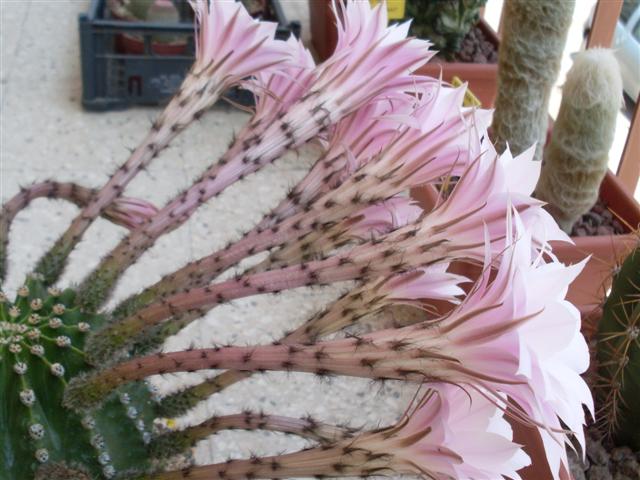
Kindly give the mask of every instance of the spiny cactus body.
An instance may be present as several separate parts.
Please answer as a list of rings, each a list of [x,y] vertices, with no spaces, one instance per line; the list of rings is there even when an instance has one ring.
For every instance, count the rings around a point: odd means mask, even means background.
[[[501,41],[498,58],[498,85],[492,129],[498,150],[503,151],[507,143],[514,154],[518,154],[537,142],[535,158],[540,161],[545,141],[548,119],[548,104],[552,88],[557,77],[564,47],[574,8],[574,0],[507,0],[504,5]]]
[[[147,463],[146,443],[150,441],[149,407],[150,396],[142,384],[108,398],[103,409],[78,415],[62,407],[63,393],[69,379],[90,369],[84,358],[84,343],[90,329],[99,327],[104,319],[99,315],[83,313],[74,306],[74,292],[69,289],[62,292],[54,288],[47,289],[35,274],[19,291],[16,299],[12,304],[6,297],[0,307],[0,388],[4,405],[0,411],[2,424],[0,465],[5,478],[30,479],[38,469],[51,464],[63,464],[93,477],[113,478],[116,472],[139,467]],[[128,439],[125,446],[121,441],[122,437]]]
[[[627,445],[636,450],[640,449],[640,373],[640,248],[636,248],[624,261],[614,278],[611,292],[605,303],[600,324],[597,344],[598,378],[596,391],[600,409],[599,413],[600,420],[608,435],[621,445]]]
[[[549,144],[544,151],[544,163],[535,196],[549,203],[549,210],[562,228],[569,234],[574,223],[595,204],[598,198],[600,184],[608,168],[608,153],[614,139],[616,120],[622,101],[622,80],[617,60],[612,51],[605,49],[589,49],[576,55],[574,62],[563,87],[562,101]]]

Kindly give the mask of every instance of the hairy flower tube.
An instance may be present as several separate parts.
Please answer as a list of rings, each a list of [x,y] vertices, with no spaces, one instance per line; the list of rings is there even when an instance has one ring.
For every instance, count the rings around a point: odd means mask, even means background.
[[[461,110],[464,88],[453,89],[436,84],[406,113],[406,104],[396,102],[386,115],[381,115],[378,110],[367,108],[364,118],[373,121],[371,135],[365,133],[368,129],[353,127],[338,128],[336,132],[351,140],[351,144],[335,141],[334,145],[339,145],[337,160],[345,149],[354,146],[360,155],[339,167],[338,174],[343,177],[333,189],[323,188],[302,204],[302,196],[292,196],[295,213],[269,224],[269,229],[259,225],[238,241],[217,252],[191,263],[127,302],[117,310],[118,317],[133,313],[145,302],[143,296],[177,293],[188,288],[205,285],[218,275],[246,257],[262,251],[292,244],[294,249],[304,250],[322,235],[342,239],[345,231],[335,231],[337,223],[373,203],[380,203],[411,187],[434,181],[444,175],[461,173],[475,157],[481,153],[480,139],[489,120],[486,111]],[[406,125],[406,118],[411,118],[410,123],[425,126],[420,128],[401,126],[390,132],[389,125],[398,122],[398,113]],[[381,139],[389,138],[389,143],[376,156],[376,132],[385,133]],[[331,182],[336,180],[333,172],[324,181]],[[277,250],[272,260],[278,262]]]
[[[400,126],[397,115],[402,115],[402,121],[413,109],[411,105],[416,100],[406,95],[399,95],[384,102],[371,102],[343,119],[332,129],[330,143],[326,152],[317,161],[305,177],[280,204],[240,240],[220,251],[194,261],[121,304],[115,311],[116,317],[122,317],[148,302],[145,298],[153,298],[162,295],[209,283],[220,273],[236,264],[240,259],[259,252],[259,241],[267,236],[274,227],[280,228],[280,224],[286,219],[301,211],[314,200],[337,186],[357,168],[368,159],[379,152],[391,138],[395,137]],[[290,235],[298,235],[298,231],[292,231]]]
[[[434,384],[396,425],[360,434],[336,443],[295,453],[249,460],[233,460],[220,464],[191,467],[182,470],[141,477],[150,480],[246,478],[280,478],[316,476],[330,477],[404,474],[417,475],[435,480],[460,479],[521,479],[517,471],[531,463],[528,457],[512,439],[512,429],[504,418],[501,409],[476,391],[465,391],[458,387],[444,384]]]
[[[111,355],[143,330],[186,312],[202,313],[206,309],[236,298],[308,285],[324,284],[349,280],[364,280],[377,276],[409,271],[418,266],[446,262],[458,257],[483,262],[485,253],[484,228],[489,230],[489,244],[495,257],[502,252],[506,234],[505,219],[511,208],[518,210],[526,228],[531,229],[535,247],[545,249],[548,239],[562,239],[567,238],[543,209],[541,203],[519,192],[529,187],[511,183],[518,179],[505,176],[505,170],[518,161],[526,165],[527,157],[513,158],[507,153],[499,157],[489,150],[468,167],[449,198],[442,205],[419,220],[379,238],[336,254],[325,259],[297,264],[275,270],[242,275],[234,279],[168,296],[161,302],[143,308],[121,321],[107,327],[98,338],[101,343],[91,343],[98,355],[97,359]],[[359,180],[354,179],[343,183],[328,197],[314,201],[330,229],[334,225],[332,215],[340,215],[341,207],[348,209],[354,195],[364,197],[360,185],[388,183],[393,187],[398,185],[389,178],[366,176]],[[313,207],[307,211],[310,219],[302,213],[283,222],[301,228],[314,222]],[[368,188],[366,195],[378,199]],[[277,237],[281,232],[279,228],[273,235]]]
[[[212,170],[208,171],[200,183],[161,212],[160,222],[147,226],[133,240],[125,239],[84,283],[82,295],[86,308],[96,309],[104,302],[115,279],[139,254],[153,239],[184,221],[188,216],[183,210],[192,211],[203,202],[222,191],[227,186],[277,159],[287,150],[299,147],[326,130],[342,118],[372,101],[385,101],[405,91],[418,92],[437,83],[434,79],[412,76],[412,72],[430,59],[429,42],[408,38],[408,24],[387,27],[386,10],[380,6],[372,8],[365,2],[351,2],[345,6],[341,4],[344,21],[352,26],[341,31],[339,46],[331,57],[296,82],[289,79],[290,84],[297,83],[292,90],[303,96],[280,110],[266,107],[258,107],[256,118],[248,123],[250,135],[240,137]],[[302,67],[312,59],[299,43],[296,63]],[[265,112],[276,112],[275,118],[266,122]],[[361,34],[354,35],[354,25],[361,29]],[[96,291],[94,284],[102,284],[100,291]],[[362,79],[369,88],[363,88]],[[372,71],[371,62],[377,63]]]
[[[373,279],[345,293],[332,303],[315,314],[296,329],[288,333],[276,343],[289,344],[308,343],[355,325],[362,319],[380,312],[386,307],[401,305],[409,305],[428,312],[435,312],[434,301],[444,302],[448,304],[458,304],[465,291],[458,285],[469,281],[466,277],[447,272],[448,264],[436,264],[406,273]],[[162,399],[159,408],[165,416],[176,417],[191,409],[200,401],[204,400],[235,383],[251,376],[251,371],[225,371],[192,387],[172,393]]]
[[[196,0],[191,3],[195,11],[198,25],[196,60],[177,93],[153,124],[151,130],[127,160],[112,176],[92,200],[73,221],[64,234],[39,262],[35,270],[44,275],[47,283],[53,283],[62,272],[69,254],[92,222],[106,206],[122,194],[125,187],[141,171],[183,130],[192,122],[198,119],[230,87],[239,82],[245,77],[291,61],[291,51],[287,43],[273,39],[277,24],[254,20],[240,3],[216,0]]]

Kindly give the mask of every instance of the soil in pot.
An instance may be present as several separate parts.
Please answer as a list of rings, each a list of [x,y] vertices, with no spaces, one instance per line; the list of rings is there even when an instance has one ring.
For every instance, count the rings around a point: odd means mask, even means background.
[[[437,54],[432,61],[440,63],[448,61],[451,62],[472,63],[485,64],[496,64],[498,60],[498,53],[497,46],[491,42],[485,32],[479,25],[475,25],[467,34],[462,41],[459,51],[455,52],[451,60],[447,60]]]
[[[571,235],[573,237],[581,237],[601,235],[615,235],[627,233],[627,231],[621,223],[608,208],[606,204],[602,200],[598,200],[594,206],[586,213],[573,225]]]
[[[595,427],[590,427],[586,433],[586,457],[584,462],[573,452],[569,450],[569,462],[574,480],[640,480],[640,451],[635,452],[625,446],[616,446],[602,437]]]

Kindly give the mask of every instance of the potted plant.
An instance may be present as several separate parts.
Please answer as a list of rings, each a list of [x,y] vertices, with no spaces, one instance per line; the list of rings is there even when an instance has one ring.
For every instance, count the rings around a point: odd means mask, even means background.
[[[185,2],[166,0],[107,0],[107,7],[112,18],[122,21],[138,23],[143,22],[162,24],[175,24],[180,21],[187,21],[192,19],[186,18],[181,18],[181,12],[191,12]],[[185,53],[187,48],[187,41],[183,36],[168,34],[156,33],[150,37],[150,51],[157,55],[181,55]],[[143,35],[132,33],[121,33],[116,36],[116,50],[122,53],[141,55],[145,54],[145,40]]]
[[[587,450],[586,463],[576,456],[572,459],[572,470],[579,477],[589,480],[601,478],[635,479],[640,471],[640,404],[637,400],[640,393],[640,298],[640,245],[631,248],[612,277],[612,286],[597,319],[590,343],[592,354],[592,365],[587,375],[587,379],[594,394],[596,409],[596,422],[587,428]]]
[[[410,187],[434,181],[458,166],[458,154],[474,156],[486,146],[476,134],[475,109],[460,115],[461,90],[430,83],[434,96],[416,96],[415,78],[385,53],[390,46],[415,65],[427,57],[427,42],[394,37],[388,45],[389,29],[379,28],[370,9],[347,8],[348,25],[369,25],[369,31],[347,31],[345,51],[317,67],[301,43],[292,38],[285,42],[273,39],[274,25],[254,21],[238,2],[194,2],[200,24],[197,59],[181,87],[128,158],[98,190],[51,181],[21,190],[3,206],[0,224],[0,276],[4,277],[11,219],[36,196],[73,200],[82,210],[36,264],[34,272],[13,292],[0,292],[0,412],[3,479],[67,479],[268,478],[421,474],[437,478],[512,478],[531,461],[514,441],[504,410],[517,400],[509,415],[555,441],[544,443],[545,456],[563,458],[568,429],[583,429],[583,406],[589,403],[580,375],[589,359],[572,309],[563,298],[575,270],[554,261],[539,262],[539,245],[557,226],[541,229],[535,220],[546,215],[530,191],[506,175],[508,168],[531,160],[486,154],[464,172],[443,208],[426,215],[401,194]],[[203,383],[213,383],[218,391],[265,370],[405,381],[416,387],[408,409],[388,426],[362,431],[309,419],[241,411],[181,429],[174,418],[198,402]],[[112,309],[106,303],[125,271],[141,258],[162,236],[184,225],[197,209],[229,187],[317,137],[327,146],[304,178],[244,236],[135,292]],[[122,195],[127,185],[230,87],[249,75],[255,83],[256,109],[219,160],[205,167],[203,174],[161,208]],[[165,352],[163,341],[218,306],[241,298],[336,282],[347,292],[301,322],[299,327],[268,344],[213,346]],[[271,430],[310,438],[318,446],[292,453],[176,468],[172,455],[187,452],[202,438],[226,429]],[[56,286],[73,252],[99,215],[130,230],[78,285],[63,289]],[[362,318],[392,305],[411,305],[421,311],[432,297],[458,305],[450,314],[406,326],[354,332]],[[145,381],[149,376],[213,369],[226,371],[184,390],[161,395]],[[481,280],[468,295],[458,287],[465,279],[446,271],[450,261],[467,259],[487,262]],[[537,334],[559,320],[560,334],[554,343]],[[235,275],[225,275],[249,257],[260,261]],[[514,203],[506,197],[513,188],[522,194]],[[512,206],[528,215],[515,216]],[[425,170],[424,157],[434,158]]]
[[[551,0],[532,2],[509,0],[505,4],[498,76],[499,94],[496,102],[491,134],[498,147],[503,149],[507,142],[511,150],[516,154],[538,141],[535,158],[544,160],[535,196],[549,203],[549,208],[574,243],[554,242],[554,252],[562,262],[573,264],[591,256],[589,261],[570,289],[569,297],[585,316],[600,305],[610,284],[611,273],[625,253],[638,242],[637,230],[640,223],[640,206],[607,168],[608,152],[613,139],[616,117],[622,101],[622,88],[617,61],[606,51],[589,51],[578,55],[563,87],[562,105],[555,123],[548,117],[548,97],[558,74],[559,65],[574,7],[572,2],[556,2]],[[573,224],[583,212],[587,217],[574,231]],[[595,223],[603,218],[607,220],[607,227]],[[596,212],[587,212],[597,202]]]
[[[548,209],[564,230],[571,235],[574,245],[556,245],[556,253],[563,262],[572,263],[591,254],[591,259],[573,286],[570,297],[585,313],[600,305],[610,284],[611,272],[620,263],[621,257],[638,243],[640,238],[636,232],[640,225],[640,207],[633,197],[608,169],[609,151],[613,142],[616,122],[622,100],[622,81],[618,64],[612,51],[605,49],[589,49],[576,55],[563,87],[563,94],[559,114],[552,127],[548,142],[544,149],[542,172],[536,188],[536,196],[548,203]]]
[[[441,52],[429,62],[418,70],[418,74],[440,77],[450,83],[455,75],[469,84],[470,88],[483,104],[491,106],[496,95],[497,57],[499,42],[497,35],[484,19],[480,18],[479,11],[487,0],[449,0],[436,2],[416,0],[407,0],[405,17],[412,18],[411,34],[434,42],[434,48]],[[327,58],[332,52],[336,44],[335,19],[332,12],[330,0],[309,0],[310,16],[314,19],[311,25],[313,45],[321,60]]]

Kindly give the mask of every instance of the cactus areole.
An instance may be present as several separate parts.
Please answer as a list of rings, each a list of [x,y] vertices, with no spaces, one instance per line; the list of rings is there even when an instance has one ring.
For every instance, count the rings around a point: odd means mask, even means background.
[[[91,329],[99,327],[105,319],[100,315],[81,312],[75,305],[75,294],[71,289],[63,290],[44,286],[40,275],[34,273],[18,291],[14,301],[4,298],[0,308],[0,389],[2,396],[1,422],[3,426],[1,460],[4,478],[17,479],[31,478],[36,470],[50,464],[60,464],[75,468],[93,478],[113,478],[116,471],[147,463],[146,446],[151,438],[149,417],[144,417],[152,397],[145,388],[136,388],[122,392],[110,399],[102,410],[79,415],[63,407],[60,401],[68,380],[92,368],[85,361],[85,340]],[[127,439],[126,445],[122,443],[122,437]]]
[[[275,25],[252,19],[239,2],[193,0],[197,23],[197,59],[184,83],[138,147],[102,188],[94,190],[76,184],[47,181],[27,186],[4,204],[0,224],[0,278],[5,279],[11,222],[34,198],[51,197],[74,202],[82,211],[17,290],[0,289],[0,476],[2,480],[216,479],[365,476],[415,474],[438,480],[457,478],[516,479],[531,460],[514,438],[507,416],[539,433],[554,480],[568,467],[566,444],[584,446],[585,412],[593,413],[593,399],[580,375],[588,368],[589,357],[577,310],[565,300],[566,290],[585,264],[563,265],[551,254],[549,242],[569,240],[532,194],[541,169],[530,148],[514,158],[508,149],[499,156],[487,136],[491,112],[463,106],[465,87],[455,88],[413,73],[433,55],[429,42],[408,37],[409,23],[388,26],[385,4],[373,7],[366,1],[338,3],[338,45],[332,57],[317,66],[299,40],[274,41]],[[313,166],[288,195],[241,238],[184,266],[110,308],[104,307],[122,274],[165,234],[179,228],[199,207],[231,185],[316,138],[324,149]],[[191,425],[182,416],[199,402],[248,377],[267,370],[402,381],[415,388],[415,398],[397,421],[373,430],[243,409]],[[129,182],[232,84],[250,89],[256,97],[255,111],[224,153],[189,187],[159,209],[145,199],[122,196]],[[219,305],[241,298],[337,283],[344,293],[270,345],[213,346],[166,353],[162,342]],[[302,437],[315,444],[299,452],[197,465],[191,452],[199,441],[227,429],[275,431]],[[75,246],[98,216],[129,229],[120,243],[74,288],[59,288],[59,279]],[[361,319],[398,304],[419,310],[420,320],[415,324],[358,334]],[[150,376],[226,368],[189,388],[162,394],[151,386]],[[437,207],[426,213],[403,193],[424,184],[447,185]],[[452,262],[483,265],[479,278],[471,279],[448,271]],[[261,254],[261,259],[242,271],[239,263]],[[175,470],[174,455],[182,455],[184,468]],[[450,306],[441,315],[433,302]],[[233,268],[238,273],[219,278]]]
[[[640,248],[636,248],[624,260],[614,278],[611,291],[603,309],[603,315],[600,323],[597,347],[597,358],[599,363],[596,395],[599,405],[599,420],[607,435],[620,445],[626,445],[636,450],[640,449],[640,406],[638,401],[640,390]]]

